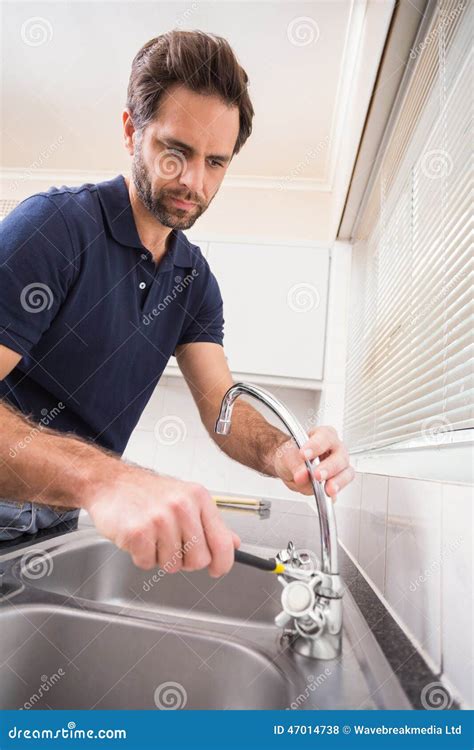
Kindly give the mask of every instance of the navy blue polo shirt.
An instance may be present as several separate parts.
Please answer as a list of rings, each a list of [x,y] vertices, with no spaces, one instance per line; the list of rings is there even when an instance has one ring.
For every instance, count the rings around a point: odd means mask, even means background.
[[[168,361],[179,344],[198,342],[223,343],[223,304],[218,284],[201,252],[180,230],[171,230],[168,250],[158,265],[139,239],[123,175],[107,181],[75,187],[54,187],[23,200],[0,224],[0,343],[21,354],[23,359],[0,384],[0,396],[41,424],[60,431],[73,432],[121,454]]]

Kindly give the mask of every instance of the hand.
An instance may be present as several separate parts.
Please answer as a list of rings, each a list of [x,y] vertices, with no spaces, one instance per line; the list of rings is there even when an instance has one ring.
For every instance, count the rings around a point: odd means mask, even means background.
[[[90,493],[84,505],[99,532],[131,555],[134,564],[145,570],[158,566],[168,572],[191,571],[207,567],[210,576],[217,577],[228,573],[234,562],[234,549],[240,546],[241,540],[236,534],[226,527],[214,502],[206,489],[201,485],[165,476],[161,476],[150,470],[124,464],[116,473],[113,479],[97,485]]]
[[[325,481],[324,487],[326,494],[335,500],[338,492],[352,481],[355,475],[355,471],[349,463],[349,454],[334,428],[330,426],[320,426],[309,431],[309,440],[299,449],[292,438],[283,443],[275,452],[274,464],[276,473],[290,489],[306,495],[314,494],[307,468],[304,462],[306,456],[310,462],[315,458],[319,457],[320,462],[313,472],[314,477],[319,481]]]

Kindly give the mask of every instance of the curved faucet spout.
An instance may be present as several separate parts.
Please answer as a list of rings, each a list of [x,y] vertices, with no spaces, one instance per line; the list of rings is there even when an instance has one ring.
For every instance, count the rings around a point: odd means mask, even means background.
[[[251,384],[240,382],[230,387],[223,398],[219,416],[216,422],[215,429],[216,434],[226,435],[230,433],[233,405],[237,398],[244,394],[252,397],[262,402],[279,417],[298,446],[302,447],[308,440],[308,436],[303,428],[286,406],[264,389]],[[322,572],[332,575],[338,575],[337,546],[337,535],[334,508],[331,500],[325,493],[321,484],[314,478],[313,469],[320,460],[316,459],[311,463],[307,458],[305,462],[313,489],[319,518],[321,544]]]

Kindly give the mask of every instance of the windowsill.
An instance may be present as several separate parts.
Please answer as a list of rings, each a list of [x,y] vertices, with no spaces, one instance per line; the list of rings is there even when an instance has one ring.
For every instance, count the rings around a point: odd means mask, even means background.
[[[393,447],[351,454],[351,463],[357,472],[396,476],[436,481],[455,482],[465,484],[473,484],[474,440],[453,441],[436,444],[405,447]]]

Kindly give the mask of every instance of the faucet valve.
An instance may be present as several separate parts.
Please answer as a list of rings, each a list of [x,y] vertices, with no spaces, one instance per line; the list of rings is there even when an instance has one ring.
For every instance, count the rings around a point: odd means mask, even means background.
[[[310,558],[306,552],[299,552],[296,548],[293,541],[290,540],[286,549],[280,550],[276,556],[279,561],[286,565],[289,565],[298,568],[307,568]]]

